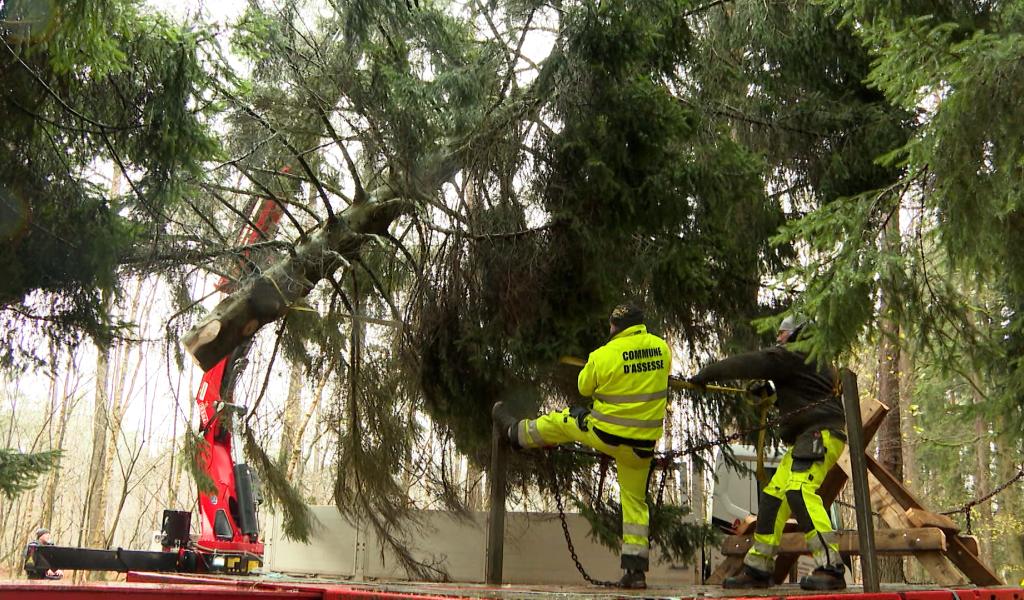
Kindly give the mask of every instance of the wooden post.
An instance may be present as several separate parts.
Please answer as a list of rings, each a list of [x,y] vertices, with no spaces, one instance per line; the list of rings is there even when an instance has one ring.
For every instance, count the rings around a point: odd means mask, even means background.
[[[877,562],[865,452],[865,444],[863,424],[861,420],[859,394],[856,375],[848,369],[843,369],[841,374],[842,380],[845,412],[851,464],[851,478],[853,482],[859,546],[863,575],[863,588],[865,593],[876,593],[880,591],[878,566]]]
[[[498,425],[494,424],[492,428],[492,449],[490,470],[488,474],[489,492],[489,511],[486,548],[485,583],[501,585],[503,574],[503,552],[507,470],[507,458],[508,446]]]

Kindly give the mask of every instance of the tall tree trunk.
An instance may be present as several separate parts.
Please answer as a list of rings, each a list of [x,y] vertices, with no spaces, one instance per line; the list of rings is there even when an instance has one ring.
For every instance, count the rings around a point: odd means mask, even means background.
[[[908,346],[904,345],[901,349],[899,362],[900,382],[899,386],[901,404],[908,409],[901,412],[901,419],[904,483],[909,489],[920,497],[926,497],[926,491],[922,485],[924,476],[920,471],[917,460],[918,434],[915,428],[915,419],[914,412],[910,407],[914,406],[916,380],[913,355]],[[904,561],[904,573],[909,582],[925,581],[928,575],[917,560]]]
[[[68,378],[71,374],[71,364],[65,373],[65,380],[61,390],[59,404],[60,404],[56,445],[50,447],[55,450],[63,451],[67,427],[69,408]],[[60,470],[59,465],[52,469],[47,482],[41,514],[40,522],[49,528],[53,522],[54,505]],[[57,403],[57,378],[55,373],[51,386],[51,407]]]
[[[1024,512],[1024,483],[1017,483],[996,496],[993,500],[998,502],[996,516],[999,524],[992,536],[992,548],[999,548],[998,558],[994,557],[992,567],[997,573],[1002,569],[1009,567],[1009,571],[1015,578],[1023,576],[1018,569],[1020,564],[1024,564],[1024,536],[1014,524],[1019,523],[1021,516]],[[996,424],[1001,434],[996,440],[998,451],[993,453],[996,478],[995,484],[1000,485],[1015,475],[1024,458],[1021,453],[1019,430],[1007,430],[1004,419],[999,419]],[[1020,580],[1014,579],[1006,583],[1015,584]]]
[[[879,462],[899,480],[904,478],[900,394],[900,330],[898,322],[892,316],[894,311],[891,305],[891,281],[882,280],[881,292],[878,357],[878,400],[891,408],[877,433]],[[882,581],[902,583],[905,579],[902,557],[886,557],[879,560],[880,577]],[[886,227],[883,242],[888,252],[899,252],[900,245],[899,214],[892,216]]]
[[[917,458],[917,436],[913,411],[909,409],[900,413],[902,435],[903,465],[903,480],[913,490],[920,492],[919,488],[921,475],[918,471]],[[914,403],[915,376],[913,355],[905,344],[900,350],[899,367],[900,379],[899,390],[902,407],[911,407]]]
[[[99,341],[96,345],[97,352],[91,459],[90,459],[84,523],[79,538],[79,545],[98,547],[98,539],[104,531],[105,503],[106,485],[103,480],[104,466],[106,462],[109,407],[109,396],[108,391],[110,344]]]
[[[108,341],[96,341],[97,355],[92,438],[92,447],[84,513],[83,526],[80,530],[78,544],[97,547],[102,540],[105,528],[105,507],[106,485],[102,475],[108,452],[107,443],[109,400],[109,365],[111,346]],[[113,168],[110,196],[115,198],[120,192],[122,176],[120,169]],[[111,310],[114,299],[108,295],[104,300],[105,310]]]
[[[300,416],[302,407],[301,392],[304,382],[302,365],[297,362],[291,365],[288,390],[283,411],[283,428],[281,438],[281,444],[278,455],[278,464],[285,468],[285,476],[291,476],[289,469],[290,463],[289,458],[292,450],[297,449],[301,450],[301,436],[298,431],[300,426]]]
[[[129,462],[126,467],[123,463],[118,449],[121,441],[123,420],[127,410],[130,397],[134,391],[138,375],[145,371],[142,352],[133,352],[133,346],[128,343],[121,343],[117,345],[113,394],[111,400],[111,412],[109,424],[108,450],[104,467],[104,476],[105,486],[109,487],[113,478],[113,467],[115,456],[118,459],[123,477],[121,496],[117,504],[109,530],[102,531],[102,547],[110,547],[126,500],[125,496],[129,488],[129,480],[138,459],[132,448],[126,447]],[[143,301],[144,280],[139,278],[128,300],[130,308],[129,320],[136,322],[148,322],[155,294],[155,286],[151,286],[148,295]],[[103,500],[105,522],[109,495],[109,489]]]
[[[303,448],[302,440],[310,422],[317,413],[322,400],[326,386],[337,363],[336,358],[331,358],[319,380],[310,405],[303,416],[295,435],[295,442],[289,450],[286,468],[286,472],[291,476],[296,477],[301,473],[300,464]]]
[[[990,441],[987,423],[983,417],[977,416],[974,423],[974,428],[977,439],[975,446],[975,471],[974,475],[975,483],[974,497],[981,497],[987,495],[992,489],[990,472],[991,466]],[[977,506],[977,521],[981,535],[979,535],[980,557],[984,563],[991,564],[992,556],[991,550],[992,520],[992,502],[986,502]],[[983,398],[977,389],[972,387],[974,405],[982,404]]]

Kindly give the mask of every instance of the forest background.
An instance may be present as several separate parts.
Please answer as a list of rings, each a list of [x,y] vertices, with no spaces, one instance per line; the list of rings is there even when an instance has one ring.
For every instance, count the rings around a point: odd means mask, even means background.
[[[576,402],[572,370],[556,363],[560,354],[584,355],[602,342],[608,308],[629,297],[646,303],[650,324],[679,350],[675,371],[686,376],[712,357],[765,345],[782,314],[806,314],[817,324],[804,346],[814,358],[846,364],[859,373],[862,393],[894,408],[873,447],[881,461],[937,509],[956,508],[1020,474],[1022,459],[1022,181],[1024,6],[978,1],[496,1],[252,0],[223,15],[126,0],[0,0],[0,367],[0,486],[0,565],[15,572],[33,528],[47,524],[61,543],[146,548],[163,506],[193,507],[198,374],[181,342],[207,367],[256,329],[254,348],[235,397],[249,409],[236,428],[290,534],[303,539],[313,527],[302,504],[334,503],[344,513],[367,515],[398,549],[404,538],[387,527],[421,508],[480,509],[492,402],[504,398],[530,409]],[[984,558],[1010,583],[1024,576],[1024,486],[1013,485],[970,513]],[[751,410],[721,398],[686,396],[675,401],[663,447],[678,449],[750,424]],[[665,503],[683,515],[683,497],[700,495],[710,455],[697,453],[678,464]],[[568,456],[557,467],[581,506],[595,506],[597,466]],[[513,502],[536,509],[551,503],[527,456],[513,464]],[[279,230],[250,244],[244,235],[264,198],[283,212]],[[685,554],[696,532],[667,527],[659,542]],[[896,561],[886,566],[890,580],[921,575]],[[410,572],[436,577],[407,556]]]

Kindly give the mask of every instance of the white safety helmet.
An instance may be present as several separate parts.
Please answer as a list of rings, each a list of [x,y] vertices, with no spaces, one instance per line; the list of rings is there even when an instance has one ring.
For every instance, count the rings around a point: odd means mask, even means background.
[[[788,315],[782,322],[779,327],[780,339],[780,343],[786,343],[794,341],[797,337],[802,329],[808,322],[806,318],[796,315]]]
[[[805,325],[807,321],[805,318],[795,315],[787,315],[779,326],[779,331],[791,332],[799,329]]]

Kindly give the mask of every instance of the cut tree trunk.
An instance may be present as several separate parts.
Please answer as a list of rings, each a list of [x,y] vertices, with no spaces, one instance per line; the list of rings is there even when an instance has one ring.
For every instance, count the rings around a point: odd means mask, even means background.
[[[263,326],[282,317],[320,281],[328,277],[359,255],[365,243],[375,235],[383,235],[396,218],[413,210],[414,205],[411,201],[393,198],[385,200],[372,198],[351,206],[305,241],[296,246],[293,253],[270,267],[260,276],[226,298],[181,339],[188,351],[204,370],[208,370]]]

